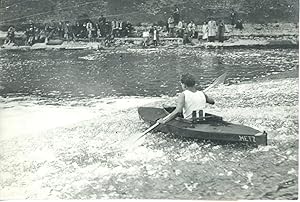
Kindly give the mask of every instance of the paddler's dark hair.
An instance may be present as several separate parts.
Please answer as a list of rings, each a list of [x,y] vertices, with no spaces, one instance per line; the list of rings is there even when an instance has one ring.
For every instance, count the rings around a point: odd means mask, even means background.
[[[181,80],[180,80],[183,85],[184,83],[187,87],[191,87],[195,86],[195,78],[193,77],[194,76],[188,73],[185,73],[187,74],[184,74],[181,76]]]

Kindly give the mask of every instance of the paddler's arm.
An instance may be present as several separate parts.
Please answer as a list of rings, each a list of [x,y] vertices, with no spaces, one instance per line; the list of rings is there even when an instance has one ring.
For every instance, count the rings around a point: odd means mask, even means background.
[[[204,93],[204,94],[206,98],[206,102],[210,104],[214,105],[215,103],[214,99],[213,99]]]
[[[167,119],[162,118],[157,121],[157,122],[162,124],[166,123],[171,120],[175,118],[177,115],[177,114],[182,112],[184,105],[185,98],[184,93],[181,93],[178,98],[177,101],[176,109],[168,115],[165,118]]]

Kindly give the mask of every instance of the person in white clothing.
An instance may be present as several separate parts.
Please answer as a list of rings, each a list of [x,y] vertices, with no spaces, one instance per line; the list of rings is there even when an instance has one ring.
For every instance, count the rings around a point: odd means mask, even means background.
[[[207,22],[204,22],[203,26],[202,27],[202,39],[205,41],[207,41],[208,37],[208,27]]]
[[[209,21],[207,27],[208,25],[208,41],[210,42],[214,42],[215,40],[217,29],[216,21],[212,20]]]
[[[159,36],[159,32],[156,27],[154,27],[153,36],[153,42],[156,47],[158,44]]]
[[[86,29],[88,34],[88,38],[90,42],[92,39],[92,37],[93,25],[91,21],[88,21],[87,25],[86,23]]]
[[[159,119],[158,122],[163,124],[171,120],[176,117],[178,113],[183,113],[183,118],[188,119],[192,118],[192,112],[195,111],[203,110],[205,107],[206,103],[213,104],[215,103],[213,99],[205,94],[203,91],[198,91],[195,87],[196,83],[194,77],[190,74],[188,73],[181,76],[181,84],[183,91],[178,97],[176,109],[169,115],[167,119],[164,120],[163,118]]]

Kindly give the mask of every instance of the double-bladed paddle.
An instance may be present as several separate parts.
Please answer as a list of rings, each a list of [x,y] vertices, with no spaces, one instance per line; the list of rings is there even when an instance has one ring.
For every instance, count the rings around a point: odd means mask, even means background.
[[[138,140],[141,140],[142,136],[143,137],[149,132],[156,128],[159,124],[158,122],[157,122],[145,131],[143,133],[132,136],[131,137],[127,139],[127,147],[129,146],[133,146],[134,144],[138,143]],[[212,84],[202,91],[205,92],[206,92],[212,88],[218,86],[220,84],[224,83],[227,73],[226,71],[225,73],[224,73],[216,79],[215,80]],[[170,114],[163,118],[163,120],[166,120],[170,115]]]

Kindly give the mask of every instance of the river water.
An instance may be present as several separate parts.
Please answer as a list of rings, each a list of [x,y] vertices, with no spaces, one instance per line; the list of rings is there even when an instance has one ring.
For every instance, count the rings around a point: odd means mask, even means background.
[[[298,50],[290,49],[250,49],[208,50],[184,48],[120,49],[94,51],[90,50],[80,51],[0,51],[0,101],[1,105],[0,140],[0,174],[0,199],[185,199],[226,200],[249,199],[297,199],[298,192]],[[235,123],[247,125],[268,133],[268,146],[252,147],[241,145],[221,145],[216,143],[177,139],[169,135],[160,133],[148,133],[142,145],[133,147],[128,151],[120,150],[130,136],[143,132],[149,126],[138,119],[137,110],[138,106],[154,106],[171,105],[175,103],[176,95],[180,91],[179,76],[185,72],[192,72],[197,79],[199,88],[205,88],[219,75],[228,71],[226,83],[207,92],[218,102],[213,106],[209,106],[208,111],[222,116],[225,120]]]

